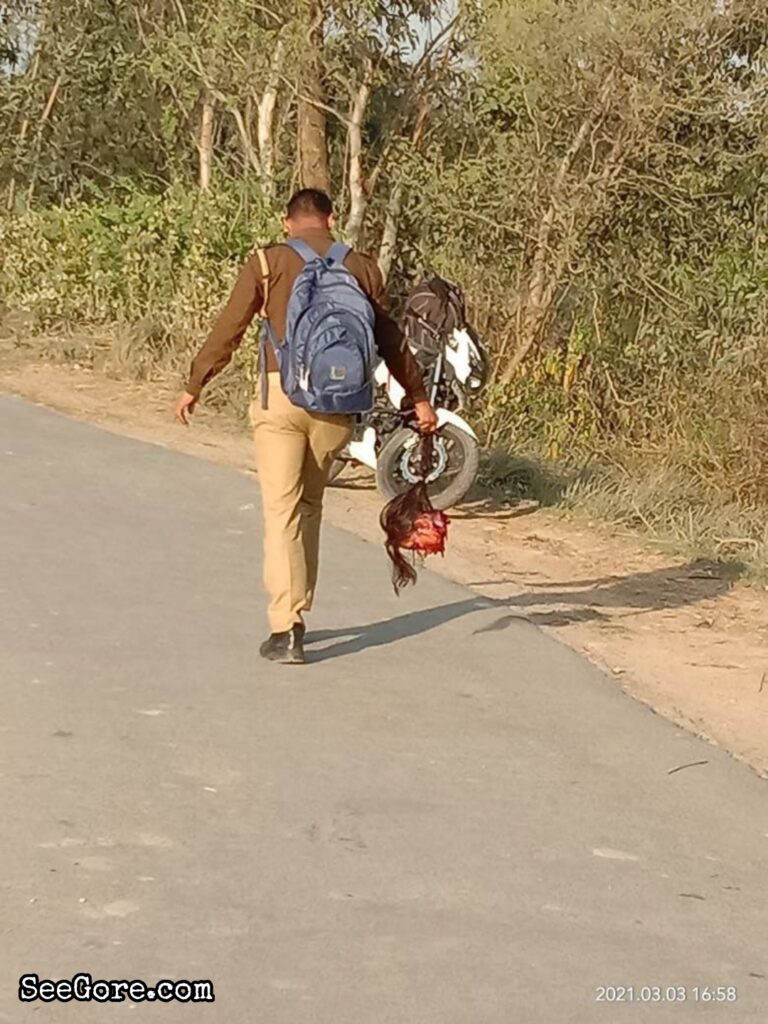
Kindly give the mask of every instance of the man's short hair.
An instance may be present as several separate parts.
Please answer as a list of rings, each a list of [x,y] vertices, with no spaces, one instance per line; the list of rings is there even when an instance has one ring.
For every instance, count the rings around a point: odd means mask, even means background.
[[[296,192],[289,201],[287,207],[287,217],[292,220],[300,219],[304,217],[323,217],[327,218],[333,215],[333,205],[328,195],[320,190],[307,188]]]

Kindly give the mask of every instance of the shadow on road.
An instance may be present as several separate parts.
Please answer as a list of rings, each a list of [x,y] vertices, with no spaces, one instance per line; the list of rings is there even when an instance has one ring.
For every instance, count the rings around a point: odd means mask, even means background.
[[[452,508],[449,513],[452,519],[456,521],[491,520],[495,522],[504,522],[525,517],[536,513],[540,506],[535,502],[512,504],[490,497],[472,497],[463,502],[460,506]]]
[[[422,634],[471,613],[497,605],[506,609],[510,606],[508,601],[500,601],[478,596],[428,609],[422,609],[379,622],[333,630],[317,631],[307,634],[306,645],[335,640],[341,641],[312,654],[311,661],[322,661],[351,654],[396,642],[406,638]]]
[[[590,578],[562,584],[529,584],[529,590],[517,596],[501,599],[479,596],[431,608],[408,613],[375,623],[310,633],[307,638],[307,645],[335,640],[339,641],[311,655],[313,661],[322,661],[389,644],[430,631],[476,611],[496,608],[505,613],[488,624],[474,631],[474,635],[503,630],[515,622],[558,628],[581,622],[599,622],[607,626],[616,625],[623,618],[646,612],[689,606],[721,596],[730,589],[738,572],[731,566],[703,561],[694,562],[621,577],[611,576]],[[490,585],[477,583],[470,586]]]
[[[528,591],[504,603],[519,610],[529,622],[541,626],[558,627],[580,622],[611,622],[646,611],[657,611],[690,606],[719,597],[729,591],[739,574],[738,566],[698,560],[686,564],[622,576],[597,577],[573,581],[566,584],[530,583]],[[520,615],[504,616],[481,632],[501,629]]]

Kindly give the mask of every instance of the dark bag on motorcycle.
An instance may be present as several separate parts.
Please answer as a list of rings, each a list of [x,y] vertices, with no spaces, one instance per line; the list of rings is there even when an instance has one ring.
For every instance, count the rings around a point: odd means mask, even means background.
[[[466,312],[464,295],[457,285],[437,275],[430,274],[412,290],[406,301],[405,312],[405,332],[409,342],[416,350],[417,357],[423,365],[432,362],[454,330],[459,330],[466,326]]]

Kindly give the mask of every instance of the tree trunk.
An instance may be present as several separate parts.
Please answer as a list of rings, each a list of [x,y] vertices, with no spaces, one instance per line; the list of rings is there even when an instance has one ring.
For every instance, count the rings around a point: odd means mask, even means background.
[[[379,250],[378,263],[384,282],[388,279],[395,253],[400,216],[402,209],[404,194],[404,189],[402,181],[398,181],[394,186],[390,194],[385,217],[385,223]],[[425,132],[429,108],[429,99],[426,92],[422,97],[416,123],[412,135],[411,140],[414,151],[418,150]]]
[[[33,198],[39,166],[43,133],[45,125],[50,117],[56,102],[63,80],[60,74],[54,84],[48,97],[45,107],[41,116],[37,134],[35,156],[35,163],[27,195],[27,202],[29,206]]]
[[[350,210],[346,226],[346,232],[352,245],[357,246],[359,241],[367,205],[362,158],[363,154],[363,139],[362,126],[372,87],[373,67],[371,60],[366,60],[363,78],[356,92],[351,109],[348,132]]]
[[[515,351],[501,378],[504,383],[511,381],[523,361],[536,342],[549,310],[558,282],[547,272],[550,253],[550,238],[566,180],[575,160],[596,125],[603,115],[610,98],[615,79],[615,73],[611,71],[604,82],[595,105],[585,118],[560,162],[551,187],[549,201],[539,223],[527,291],[521,334]]]
[[[215,123],[215,112],[213,99],[207,91],[203,96],[199,143],[198,147],[199,153],[199,188],[203,193],[210,189],[212,174],[213,146]]]
[[[403,184],[399,181],[394,187],[390,195],[387,207],[384,227],[378,255],[378,262],[382,277],[385,285],[389,276],[396,249],[399,222],[403,199]]]
[[[301,76],[298,115],[300,177],[301,187],[319,189],[325,192],[330,192],[330,180],[327,143],[327,116],[322,106],[324,97],[321,68],[321,57],[324,37],[323,30],[324,22],[322,6],[317,0],[310,0],[308,7],[308,17],[309,23],[307,61]]]
[[[13,171],[9,183],[7,206],[8,211],[12,212],[15,206],[16,190],[16,177]],[[19,150],[22,151],[30,126],[29,115],[25,113],[22,122],[19,134]],[[40,52],[38,46],[28,80],[31,86],[36,81],[40,63]]]
[[[285,54],[285,45],[283,39],[278,39],[271,63],[267,85],[258,105],[257,135],[261,167],[262,190],[266,198],[273,199],[275,192],[275,165],[274,120],[278,91],[278,81]]]
[[[241,139],[246,163],[257,175],[261,174],[262,170],[258,154],[254,148],[247,122],[247,110],[245,119],[237,106],[232,111]]]

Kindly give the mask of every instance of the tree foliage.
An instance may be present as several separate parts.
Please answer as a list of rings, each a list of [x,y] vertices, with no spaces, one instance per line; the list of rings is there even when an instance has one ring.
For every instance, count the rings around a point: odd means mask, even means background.
[[[243,217],[270,224],[290,188],[319,174],[329,180],[347,236],[378,252],[398,291],[423,267],[433,267],[463,282],[472,313],[495,353],[496,386],[484,415],[490,443],[539,445],[552,453],[644,453],[648,459],[678,457],[702,480],[728,479],[747,501],[768,497],[768,424],[762,399],[768,383],[768,258],[765,245],[768,172],[768,17],[763,0],[396,0],[28,0],[0,5],[0,118],[0,193],[15,251],[9,304],[19,300],[25,223],[45,232],[57,217],[91,224],[95,208],[134,210],[137,201],[172,203],[230,203],[233,229],[225,267],[243,255]],[[132,250],[129,230],[109,253],[89,235],[89,243],[116,265]],[[70,316],[97,314],[81,287],[77,302],[62,301]],[[133,320],[140,314],[140,288],[122,313]],[[114,297],[99,316],[118,316]]]

